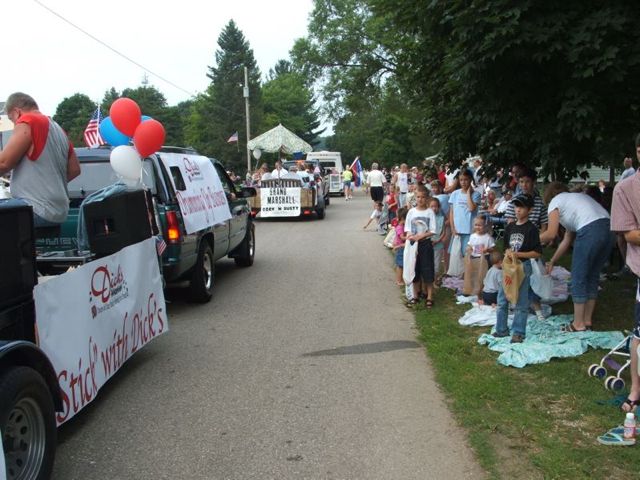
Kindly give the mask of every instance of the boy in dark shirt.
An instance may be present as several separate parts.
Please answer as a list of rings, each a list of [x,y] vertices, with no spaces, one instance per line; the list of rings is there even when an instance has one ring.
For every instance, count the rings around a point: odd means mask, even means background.
[[[540,242],[538,229],[528,218],[530,210],[534,207],[534,200],[532,196],[527,194],[520,194],[512,200],[515,209],[516,221],[507,225],[505,229],[504,240],[506,249],[505,257],[509,256],[521,259],[524,272],[524,278],[520,286],[512,328],[512,334],[511,343],[522,343],[526,334],[526,327],[529,308],[529,291],[532,269],[530,259],[538,259],[542,253],[542,247]],[[509,304],[502,285],[498,292],[498,300],[496,332],[493,336],[500,337],[509,336],[507,321]]]

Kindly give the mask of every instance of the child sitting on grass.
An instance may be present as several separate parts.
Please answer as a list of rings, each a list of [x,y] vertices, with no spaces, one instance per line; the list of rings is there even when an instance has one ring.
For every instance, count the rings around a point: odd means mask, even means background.
[[[405,221],[408,210],[405,206],[397,210],[397,223],[395,227],[395,237],[393,249],[395,253],[396,286],[404,286],[403,275],[403,269],[404,247],[406,238],[406,234],[404,230],[405,226]]]
[[[484,278],[483,285],[482,294],[478,301],[478,303],[482,305],[493,306],[497,305],[498,292],[502,284],[502,268],[503,254],[497,250],[491,251],[490,258],[491,267],[487,272]]]
[[[425,185],[419,185],[416,189],[416,207],[410,209],[405,220],[405,231],[410,242],[418,242],[415,269],[415,275],[413,281],[413,298],[406,306],[412,306],[417,305],[421,287],[426,296],[425,307],[433,308],[433,285],[435,277],[433,246],[431,240],[436,231],[436,218],[434,213],[428,206],[428,193]]]
[[[516,221],[508,224],[505,229],[504,240],[506,248],[505,257],[521,260],[524,273],[524,277],[519,289],[512,329],[511,343],[522,343],[526,335],[526,329],[529,306],[529,295],[530,279],[532,272],[531,262],[526,260],[541,258],[542,248],[537,227],[528,219],[529,213],[534,206],[534,200],[532,196],[527,194],[520,194],[513,199],[512,203],[515,207]],[[509,335],[509,329],[507,323],[509,304],[504,291],[504,287],[502,284],[498,294],[497,321],[494,337],[505,337]]]

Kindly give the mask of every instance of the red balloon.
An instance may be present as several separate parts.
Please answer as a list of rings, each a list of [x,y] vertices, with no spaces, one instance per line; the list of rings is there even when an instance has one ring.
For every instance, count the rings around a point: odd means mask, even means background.
[[[165,140],[165,130],[162,124],[156,120],[150,119],[143,122],[137,127],[133,136],[133,143],[139,154],[143,157],[145,157],[160,150]]]
[[[115,128],[125,135],[132,137],[136,129],[141,122],[141,110],[136,102],[126,97],[123,97],[115,100],[110,109],[110,116]]]

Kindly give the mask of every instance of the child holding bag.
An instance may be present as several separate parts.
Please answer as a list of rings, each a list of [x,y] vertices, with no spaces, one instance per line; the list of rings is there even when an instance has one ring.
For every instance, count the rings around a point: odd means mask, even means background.
[[[480,215],[475,218],[473,225],[473,232],[470,236],[467,246],[465,261],[465,265],[463,295],[469,296],[471,295],[480,296],[483,280],[488,268],[488,257],[495,246],[495,241],[492,236],[488,233],[488,220],[484,215]]]
[[[515,209],[516,221],[506,225],[504,239],[506,249],[503,270],[505,270],[508,263],[520,264],[523,271],[523,277],[518,289],[515,313],[512,328],[511,343],[522,343],[526,335],[526,327],[529,308],[529,292],[532,269],[531,263],[527,260],[541,258],[542,248],[537,227],[528,220],[529,213],[535,204],[532,196],[527,194],[520,194],[512,200]],[[505,287],[512,288],[514,286],[507,283],[512,278],[504,271],[503,282],[498,292],[498,298],[497,319],[495,337],[505,337],[509,335],[509,331],[507,322],[509,302],[505,293]]]

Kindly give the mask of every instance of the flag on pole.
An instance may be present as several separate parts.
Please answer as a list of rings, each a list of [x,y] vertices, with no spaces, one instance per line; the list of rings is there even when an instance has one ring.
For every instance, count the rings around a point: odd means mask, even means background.
[[[355,186],[357,187],[361,186],[362,172],[362,166],[360,161],[359,156],[355,158],[355,159],[351,165],[350,168],[353,174]]]
[[[99,132],[99,126],[101,119],[101,113],[99,105],[93,114],[84,132],[84,141],[88,148],[96,148],[102,145],[105,145],[106,143],[101,136]]]
[[[238,133],[237,131],[226,141],[229,143],[238,142]]]

